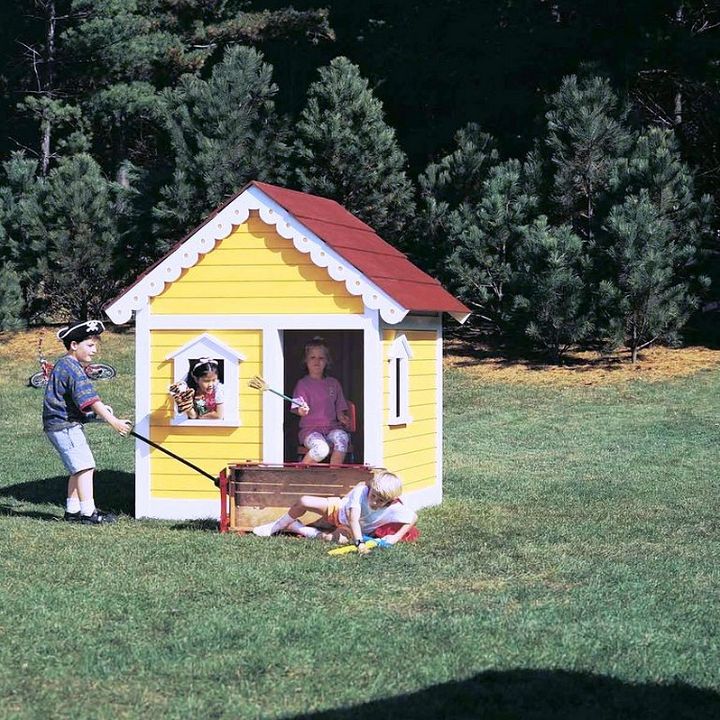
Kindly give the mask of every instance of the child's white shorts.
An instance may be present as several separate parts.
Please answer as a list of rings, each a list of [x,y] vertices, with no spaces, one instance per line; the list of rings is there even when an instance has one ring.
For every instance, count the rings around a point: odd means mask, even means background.
[[[83,429],[80,424],[55,431],[46,431],[47,437],[58,452],[65,467],[71,475],[84,470],[95,468],[95,461],[89,446]]]

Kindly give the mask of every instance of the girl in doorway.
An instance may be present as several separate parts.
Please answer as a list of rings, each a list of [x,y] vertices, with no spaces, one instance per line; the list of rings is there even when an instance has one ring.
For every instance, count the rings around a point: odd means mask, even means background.
[[[307,373],[296,385],[293,394],[294,401],[290,410],[300,416],[299,440],[308,450],[301,462],[308,464],[320,462],[330,455],[330,464],[342,464],[349,446],[349,436],[345,428],[349,425],[348,408],[341,385],[337,379],[326,374],[332,363],[329,349],[322,338],[316,336],[304,346],[304,363]]]
[[[186,380],[188,387],[194,391],[193,405],[185,411],[189,419],[223,419],[224,389],[218,378],[218,362],[212,358],[202,357],[191,367]]]

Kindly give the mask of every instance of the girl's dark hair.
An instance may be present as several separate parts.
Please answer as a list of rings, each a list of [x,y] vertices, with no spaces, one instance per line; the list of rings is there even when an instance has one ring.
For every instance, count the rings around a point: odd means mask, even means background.
[[[215,359],[207,357],[201,357],[191,366],[186,379],[188,386],[197,391],[198,387],[197,380],[208,372],[213,372],[217,373],[219,365]]]
[[[302,365],[307,373],[306,355],[311,348],[318,347],[323,348],[327,360],[324,375],[331,368],[333,363],[331,354],[324,338],[320,336],[315,336],[304,345],[303,352]]]

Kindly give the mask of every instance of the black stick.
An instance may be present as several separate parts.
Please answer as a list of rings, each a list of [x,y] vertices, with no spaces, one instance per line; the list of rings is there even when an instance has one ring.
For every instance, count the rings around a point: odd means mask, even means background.
[[[128,434],[140,440],[157,449],[176,460],[182,463],[211,480],[217,487],[218,483],[218,478],[208,473],[189,461],[166,449],[147,438],[138,434],[134,430],[130,430]]]

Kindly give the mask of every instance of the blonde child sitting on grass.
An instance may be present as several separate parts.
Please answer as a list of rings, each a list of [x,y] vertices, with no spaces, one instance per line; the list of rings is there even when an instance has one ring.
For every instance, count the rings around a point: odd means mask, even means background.
[[[318,538],[346,543],[352,540],[361,555],[370,552],[363,540],[363,536],[370,536],[380,528],[392,524],[392,532],[388,534],[383,533],[385,542],[391,545],[418,534],[414,527],[417,520],[416,513],[404,505],[400,499],[402,488],[401,480],[392,473],[383,470],[377,472],[369,482],[357,484],[344,498],[303,495],[293,504],[283,516],[274,522],[255,527],[253,533],[264,538],[283,531],[311,538]],[[297,519],[307,512],[317,513],[324,524],[332,528],[327,532],[303,524]]]

